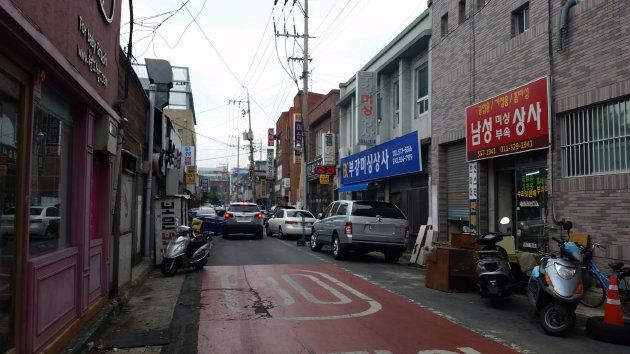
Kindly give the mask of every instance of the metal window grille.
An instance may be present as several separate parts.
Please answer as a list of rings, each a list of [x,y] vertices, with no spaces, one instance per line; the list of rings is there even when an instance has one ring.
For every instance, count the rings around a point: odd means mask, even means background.
[[[563,177],[569,177],[608,174],[623,172],[630,172],[630,98],[618,101],[591,107],[571,112],[564,115],[560,121],[561,166]]]
[[[399,83],[397,80],[393,85],[393,100],[394,112],[393,127],[396,128],[400,123],[400,100]]]

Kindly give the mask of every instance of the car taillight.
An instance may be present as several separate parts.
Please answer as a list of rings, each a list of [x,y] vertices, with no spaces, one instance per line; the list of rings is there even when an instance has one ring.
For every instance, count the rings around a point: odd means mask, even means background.
[[[409,235],[409,226],[407,226],[409,225],[405,226],[404,231],[404,238],[407,239],[408,239]]]
[[[484,267],[486,271],[493,272],[497,270],[498,268],[498,263],[494,262],[490,262],[488,263],[484,263]]]
[[[233,217],[233,214],[232,214],[228,212],[227,211],[224,215],[225,220],[226,219],[229,219]]]
[[[344,234],[352,234],[352,222],[349,222],[349,221],[345,223],[344,232]]]
[[[256,217],[259,219],[263,219],[263,214],[262,213],[258,213],[257,215],[256,213]]]

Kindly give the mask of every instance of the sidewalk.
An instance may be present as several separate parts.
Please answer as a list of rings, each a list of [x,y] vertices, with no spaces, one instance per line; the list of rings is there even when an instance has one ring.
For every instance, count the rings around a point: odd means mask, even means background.
[[[132,268],[132,279],[130,284],[121,292],[117,298],[108,300],[108,301],[101,311],[97,314],[76,334],[74,339],[60,352],[69,353],[88,353],[95,339],[105,330],[112,320],[126,305],[134,295],[135,290],[143,284],[153,269],[153,264],[152,260],[146,259]]]

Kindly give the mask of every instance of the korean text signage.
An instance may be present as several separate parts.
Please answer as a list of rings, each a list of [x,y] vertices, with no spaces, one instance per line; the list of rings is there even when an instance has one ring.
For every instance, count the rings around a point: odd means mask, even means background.
[[[267,156],[266,173],[266,177],[268,180],[272,180],[275,178],[274,157],[274,149],[267,149]]]
[[[421,171],[420,152],[418,142],[418,132],[412,132],[361,152],[341,159],[340,164],[340,168],[341,184],[344,185],[367,181]]]
[[[295,157],[301,156],[302,137],[303,131],[303,125],[302,118],[301,114],[294,114],[293,118],[294,134],[294,161],[296,161]]]
[[[190,166],[194,165],[194,146],[184,146],[184,165],[186,166]]]
[[[156,260],[156,264],[160,264],[162,260],[162,254],[161,250],[166,248],[166,246],[172,238],[176,236],[176,230],[177,224],[182,222],[181,215],[182,210],[181,203],[181,198],[171,198],[157,199],[155,203],[155,224]]]
[[[467,155],[468,161],[472,161],[510,154],[539,149],[546,148],[550,145],[549,130],[549,86],[547,77],[543,77],[510,91],[466,108],[466,133]]]
[[[312,161],[307,164],[307,181],[311,181],[319,179],[319,174],[316,173],[316,169],[320,168],[322,165],[322,158],[319,158]]]
[[[369,72],[361,71],[356,74],[357,89],[356,90],[356,108],[358,144],[372,146],[376,145],[376,126],[377,122],[376,111],[376,87],[377,85],[376,72]]]
[[[321,135],[323,140],[322,143],[323,150],[322,153],[322,165],[336,165],[335,156],[335,135],[332,133],[325,133]]]
[[[470,208],[469,227],[474,230],[477,231],[478,222],[477,217],[477,202],[478,174],[478,162],[473,162],[469,164],[469,198]]]
[[[275,145],[275,138],[274,129],[272,128],[268,128],[268,147],[274,147]]]

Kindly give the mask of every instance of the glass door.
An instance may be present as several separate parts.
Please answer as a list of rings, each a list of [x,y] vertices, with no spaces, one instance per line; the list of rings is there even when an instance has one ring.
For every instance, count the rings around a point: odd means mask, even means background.
[[[529,168],[516,171],[516,224],[517,248],[523,251],[536,252],[542,248],[546,248],[548,241],[545,235],[545,229],[547,198],[547,168]]]

